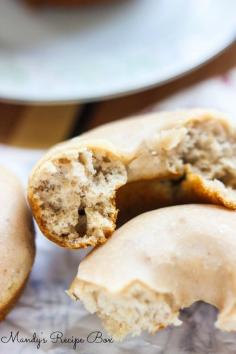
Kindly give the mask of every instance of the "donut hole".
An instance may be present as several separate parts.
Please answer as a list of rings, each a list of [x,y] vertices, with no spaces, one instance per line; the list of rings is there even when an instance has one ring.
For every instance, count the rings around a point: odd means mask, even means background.
[[[116,204],[119,211],[118,215],[117,224],[118,227],[134,217],[145,212],[172,205],[183,204],[200,201],[200,197],[192,195],[192,199],[189,195],[180,195],[181,189],[181,185],[185,179],[185,175],[175,180],[161,180],[157,179],[132,182],[121,187],[116,194]]]

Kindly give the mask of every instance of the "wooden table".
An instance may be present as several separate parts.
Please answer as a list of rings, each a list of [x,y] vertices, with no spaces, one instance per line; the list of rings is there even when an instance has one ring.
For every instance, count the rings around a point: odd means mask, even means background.
[[[0,142],[22,147],[41,148],[46,148],[60,141],[70,137],[75,136],[89,129],[104,123],[134,114],[163,99],[183,89],[203,80],[218,74],[223,74],[236,65],[236,44],[234,44],[215,59],[193,72],[188,74],[182,78],[176,80],[161,87],[152,89],[144,92],[126,96],[121,98],[113,99],[95,103],[91,103],[82,105],[78,104],[62,105],[28,105],[5,103],[0,103]]]

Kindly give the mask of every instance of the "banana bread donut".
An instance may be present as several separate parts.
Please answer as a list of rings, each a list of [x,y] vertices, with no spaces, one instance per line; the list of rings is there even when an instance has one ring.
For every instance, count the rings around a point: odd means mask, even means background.
[[[121,340],[128,334],[137,335],[144,330],[152,333],[169,325],[177,325],[181,323],[178,318],[180,310],[200,300],[213,305],[219,309],[219,313],[216,326],[224,331],[236,331],[236,212],[219,206],[194,204],[163,208],[142,214],[131,220],[116,231],[107,243],[93,250],[80,264],[77,276],[71,286],[69,293],[74,299],[80,299],[90,313],[97,313],[108,332],[117,340]]]
[[[35,254],[34,237],[34,230],[31,215],[27,206],[22,187],[17,178],[10,172],[1,166],[0,169],[0,198],[2,207],[0,213],[0,248],[1,252],[0,263],[0,320],[3,320],[7,314],[11,309],[20,295],[25,285],[33,264]]]
[[[42,232],[51,240],[64,247],[77,248],[104,243],[115,230],[118,208],[120,212],[117,223],[121,224],[128,219],[142,212],[163,206],[181,203],[198,202],[220,204],[232,209],[236,209],[236,129],[221,113],[198,109],[148,114],[104,125],[69,141],[52,148],[38,163],[34,169],[29,180],[28,197],[35,218]]]

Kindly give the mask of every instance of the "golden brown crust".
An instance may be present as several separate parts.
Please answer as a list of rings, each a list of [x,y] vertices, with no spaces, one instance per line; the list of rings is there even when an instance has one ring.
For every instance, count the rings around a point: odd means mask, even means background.
[[[1,308],[0,315],[0,321],[4,320],[8,314],[13,308],[17,302],[20,297],[22,293],[23,292],[28,280],[28,275],[27,278],[25,280],[15,292],[12,296],[12,298]],[[30,270],[29,273],[30,275]]]
[[[48,239],[62,247],[68,247],[66,240],[62,238],[57,237],[56,235],[51,235],[53,234],[49,233],[47,227],[46,227],[41,215],[41,210],[39,206],[38,205],[37,201],[34,197],[34,195],[30,190],[28,193],[28,199],[32,212],[37,223],[40,229],[40,230]]]
[[[0,195],[4,208],[1,208],[0,217],[0,248],[2,252],[0,259],[0,320],[4,319],[7,314],[15,304],[21,293],[26,283],[32,267],[35,255],[34,233],[34,229],[31,216],[24,197],[22,187],[18,180],[14,175],[4,168],[0,166]]]
[[[211,188],[203,178],[199,175],[193,173],[189,171],[182,185],[182,190],[181,192],[184,197],[190,203],[196,200],[200,203],[211,203],[217,205],[222,205],[232,210],[236,210],[236,204],[232,201],[224,197],[220,190],[215,188]]]

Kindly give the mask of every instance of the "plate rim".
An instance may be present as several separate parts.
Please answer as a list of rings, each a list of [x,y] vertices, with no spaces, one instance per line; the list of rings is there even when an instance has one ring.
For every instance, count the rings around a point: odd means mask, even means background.
[[[181,70],[175,74],[165,78],[158,80],[153,79],[153,81],[145,85],[140,85],[135,88],[126,89],[115,92],[111,92],[110,94],[98,95],[93,95],[83,98],[76,97],[78,95],[70,95],[75,97],[68,98],[58,98],[50,99],[45,98],[22,97],[0,93],[0,102],[14,104],[49,105],[81,104],[94,103],[102,101],[110,100],[143,92],[154,89],[169,83],[187,75],[196,70],[200,68],[214,59],[236,43],[236,30],[228,36],[227,41],[225,38],[224,44],[218,46],[218,48],[214,48],[211,53],[209,53],[195,64],[190,64],[185,70]]]

